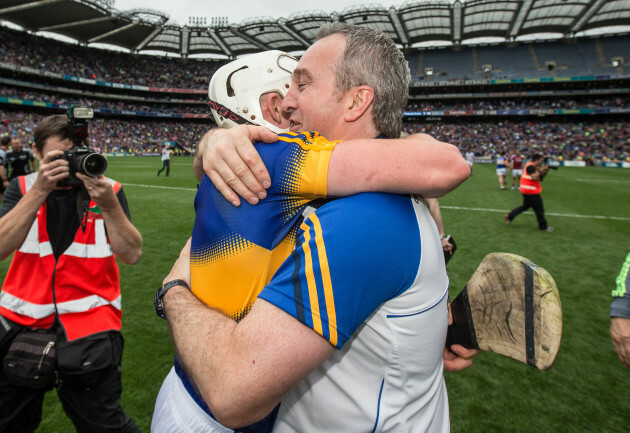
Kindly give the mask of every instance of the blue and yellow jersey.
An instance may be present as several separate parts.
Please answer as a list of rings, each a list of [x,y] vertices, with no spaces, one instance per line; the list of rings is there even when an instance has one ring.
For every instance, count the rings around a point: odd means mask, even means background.
[[[507,157],[503,155],[498,155],[496,161],[496,167],[497,169],[506,168]]]
[[[301,223],[296,246],[290,257],[281,267],[259,297],[285,311],[329,341],[339,350],[366,318],[381,305],[399,295],[412,286],[418,274],[419,263],[423,252],[421,248],[418,215],[409,196],[380,193],[363,193],[331,201],[321,206]],[[434,230],[435,225],[430,217],[422,222]],[[442,295],[446,286],[442,286],[438,298]]]
[[[207,177],[202,180],[195,201],[196,217],[192,236],[191,255],[191,287],[195,295],[211,307],[218,309],[231,318],[238,321],[247,314],[261,290],[270,280],[277,269],[290,254],[294,246],[297,230],[295,226],[308,202],[326,196],[328,168],[331,153],[338,141],[329,141],[315,133],[287,133],[279,134],[278,142],[270,144],[260,143],[254,144],[271,176],[271,185],[266,198],[255,206],[243,201],[240,207],[235,207],[225,200]]]
[[[306,217],[300,227],[295,249],[258,296],[290,315],[321,336],[338,350],[299,382],[283,397],[273,427],[273,433],[307,432],[311,433],[389,431],[447,431],[449,416],[443,373],[443,353],[448,323],[447,305],[448,281],[440,237],[425,202],[417,197],[379,193],[363,193],[328,202]]]

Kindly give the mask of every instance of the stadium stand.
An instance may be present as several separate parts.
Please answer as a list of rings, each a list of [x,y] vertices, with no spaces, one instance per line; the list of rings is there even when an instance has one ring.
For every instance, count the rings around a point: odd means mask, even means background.
[[[630,61],[630,45],[627,38],[613,37],[601,37],[600,40],[603,53],[603,63],[612,62],[612,59],[617,58],[625,59],[626,61]]]
[[[423,62],[418,69],[422,71],[425,76],[427,68],[431,68],[433,72],[432,79],[434,78],[437,81],[448,81],[452,79],[462,79],[467,80],[473,70],[473,64],[472,53],[470,49],[463,48],[457,51],[449,49],[424,50]]]
[[[542,75],[536,68],[535,60],[532,58],[530,48],[531,44],[521,45],[522,46],[511,47],[503,45],[483,46],[476,48],[479,70],[483,72],[483,66],[488,64],[490,74],[482,76],[485,78],[511,78],[522,77],[523,71],[529,71],[527,75],[530,77],[538,77]]]
[[[481,35],[463,25],[459,41],[454,28],[449,42],[440,46],[409,46],[421,40],[444,40],[444,35],[418,35],[424,29],[414,28],[412,7],[406,4],[390,11],[405,20],[407,35],[381,22],[381,27],[403,46],[414,79],[404,125],[407,132],[425,131],[441,139],[458,144],[463,151],[473,147],[478,155],[490,157],[502,148],[522,147],[523,153],[542,148],[561,159],[582,159],[597,163],[604,161],[630,161],[627,119],[630,112],[630,76],[625,74],[624,61],[630,60],[630,36],[622,33],[577,38],[567,30],[564,38],[521,42],[512,37],[502,43],[461,44],[461,40]],[[227,59],[191,58],[180,43],[177,48],[160,47],[180,56],[148,55],[136,46],[133,53],[108,51],[59,41],[0,25],[0,134],[21,134],[28,143],[33,126],[42,116],[65,111],[71,102],[94,107],[96,117],[91,127],[92,143],[103,152],[125,152],[135,154],[154,154],[163,142],[176,142],[179,149],[190,149],[206,129],[213,127],[208,117],[206,90],[211,75]],[[243,42],[225,38],[223,54],[231,57],[259,50],[266,42],[262,40],[247,49]],[[168,28],[169,35],[201,37],[202,29],[186,29],[155,23],[152,35]],[[312,41],[315,27],[332,17],[319,16],[319,21],[304,24],[304,41]],[[339,14],[350,23],[361,7]],[[207,28],[221,40],[229,29]],[[199,52],[218,54],[210,45],[204,46],[198,41]],[[299,17],[295,16],[282,22],[294,30]],[[129,48],[134,38],[117,40],[115,44]],[[26,15],[13,20],[27,28],[30,18]],[[69,1],[62,8],[84,8],[77,2]],[[375,18],[366,6],[367,25]],[[533,27],[526,17],[521,29]],[[243,32],[252,25],[244,22],[239,28]],[[284,41],[287,49],[297,45]],[[158,49],[157,41],[146,44]],[[115,10],[110,15],[120,18]],[[499,0],[486,3],[503,4]],[[303,19],[314,17],[304,13]]]

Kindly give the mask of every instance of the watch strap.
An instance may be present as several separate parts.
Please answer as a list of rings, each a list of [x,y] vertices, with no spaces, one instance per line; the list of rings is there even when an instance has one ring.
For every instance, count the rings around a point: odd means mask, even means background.
[[[166,319],[163,302],[163,298],[168,290],[176,286],[182,286],[189,290],[190,290],[190,287],[186,281],[180,279],[176,279],[168,282],[158,289],[157,293],[155,294],[154,301],[156,313],[161,319]]]

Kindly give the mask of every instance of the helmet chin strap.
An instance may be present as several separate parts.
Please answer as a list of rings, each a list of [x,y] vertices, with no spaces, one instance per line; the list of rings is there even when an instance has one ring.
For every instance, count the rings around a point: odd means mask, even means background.
[[[245,124],[254,124],[233,111],[222,104],[210,99],[208,102],[208,104],[211,110],[215,110],[219,115],[236,123],[240,125]]]
[[[287,130],[279,127],[263,119],[263,123],[256,123],[248,120],[238,114],[227,107],[211,99],[210,99],[208,103],[210,109],[216,111],[216,113],[226,119],[230,120],[239,125],[244,125],[263,126],[277,133],[286,132]]]

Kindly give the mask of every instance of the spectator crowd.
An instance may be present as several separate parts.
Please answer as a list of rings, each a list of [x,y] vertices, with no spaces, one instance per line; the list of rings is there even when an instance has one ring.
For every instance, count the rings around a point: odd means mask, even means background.
[[[481,122],[460,121],[456,122],[424,122],[417,119],[406,119],[403,123],[403,131],[410,134],[420,132],[429,134],[440,140],[457,145],[463,154],[472,149],[477,158],[492,157],[502,150],[527,155],[533,152],[541,152],[560,160],[583,160],[588,162],[605,161],[630,161],[630,127],[624,121],[587,122],[567,122],[532,120]],[[187,148],[192,148],[206,131],[216,126],[210,122],[163,120],[157,121],[132,118],[127,119],[98,117],[90,121],[90,141],[92,146],[102,152],[154,153],[159,151],[160,143],[173,142]],[[24,143],[32,143],[32,133],[35,126],[45,115],[32,112],[0,110],[0,135],[18,135]]]
[[[508,99],[472,100],[468,101],[454,100],[422,102],[413,100],[408,103],[406,112],[454,111],[536,110],[617,108],[630,106],[630,97],[622,96],[614,97],[580,98]],[[31,101],[45,102],[66,106],[71,103],[77,103],[98,109],[139,112],[148,112],[170,114],[209,114],[204,93],[198,100],[189,100],[186,104],[164,100],[152,100],[144,99],[144,103],[120,99],[89,98],[89,93],[75,99],[71,95],[7,86],[0,86],[0,96]]]
[[[188,59],[128,54],[120,52],[113,52],[109,55],[103,55],[100,50],[56,41],[0,26],[0,62],[12,65],[28,67],[42,71],[92,79],[112,83],[121,83],[134,85],[167,88],[196,89],[207,85],[209,76],[226,62],[221,60],[197,59]]]
[[[90,146],[100,152],[124,152],[140,154],[147,153],[159,153],[162,143],[169,142],[176,143],[183,148],[192,148],[206,131],[215,126],[209,122],[180,122],[170,121],[126,120],[111,118],[95,117],[89,124],[89,138]],[[9,135],[20,138],[28,147],[32,143],[35,126],[47,115],[33,112],[15,111],[8,112],[0,109],[0,136]]]
[[[127,115],[114,117],[96,116],[90,124],[90,140],[93,147],[103,152],[157,153],[163,142],[175,143],[190,149],[213,124],[201,117],[208,114],[205,93],[159,93],[131,91],[127,94],[102,94],[98,86],[69,89],[56,83],[46,84],[44,73],[51,72],[107,82],[163,88],[196,90],[205,89],[212,73],[225,61],[135,55],[120,53],[103,56],[99,50],[56,41],[0,26],[0,64],[29,67],[39,72],[28,77],[33,83],[18,85],[0,79],[0,97],[55,104],[65,107],[72,103],[91,106],[97,111],[114,111],[154,113],[161,116],[176,115],[194,115],[197,119],[186,119]],[[487,121],[473,120],[466,116],[452,117],[445,116],[429,123],[422,117],[407,117],[402,125],[405,133],[425,132],[441,140],[458,145],[462,153],[473,151],[477,158],[492,158],[502,150],[529,155],[533,151],[546,153],[557,159],[595,161],[630,161],[630,131],[624,118],[605,117],[577,118],[567,116],[562,119],[508,120],[504,117],[486,117]],[[628,108],[630,97],[623,94],[610,95],[545,97],[447,99],[426,101],[410,100],[406,111],[472,111]],[[30,111],[24,107],[15,108],[10,104],[0,109],[0,135],[19,136],[24,143],[31,143],[33,129],[43,117],[53,112]]]
[[[431,123],[412,120],[403,123],[404,133],[427,133],[443,141],[457,145],[463,154],[472,150],[478,158],[488,157],[493,158],[502,151],[512,154],[519,153],[528,156],[535,152],[546,154],[555,159],[562,160],[582,160],[592,164],[598,161],[630,161],[630,128],[625,121],[595,121],[591,122],[569,121],[524,120],[514,121],[505,120],[494,122],[473,122],[464,120],[456,123],[447,123],[441,122]]]

